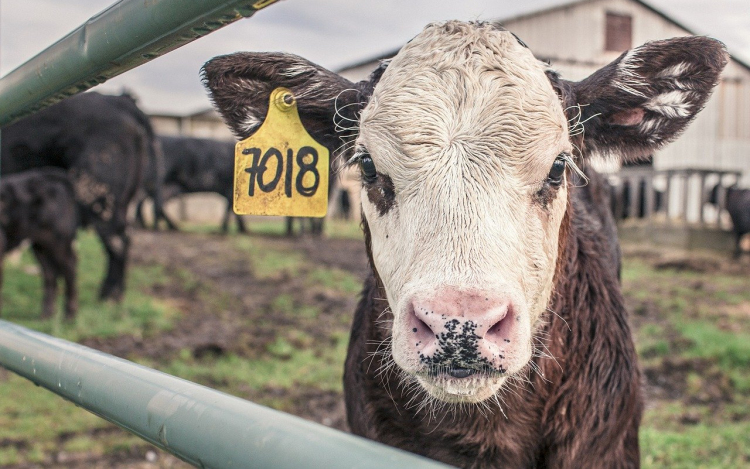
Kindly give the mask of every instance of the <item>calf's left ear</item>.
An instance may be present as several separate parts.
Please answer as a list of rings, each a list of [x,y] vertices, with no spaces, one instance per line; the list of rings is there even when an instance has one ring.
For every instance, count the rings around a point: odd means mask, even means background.
[[[282,87],[290,89],[295,96],[300,117],[307,131],[318,141],[332,150],[340,146],[343,138],[350,138],[358,120],[359,112],[369,99],[373,85],[368,81],[353,83],[334,73],[295,55],[280,53],[260,53],[241,52],[213,58],[202,67],[202,78],[214,104],[228,125],[239,139],[245,139],[259,129],[267,114],[270,95],[275,88]]]
[[[570,82],[560,79],[554,72],[547,72],[550,80],[561,98],[570,122],[571,134],[578,137],[578,144],[584,156],[593,152],[606,156],[610,155],[629,160],[635,160],[647,156],[657,149],[675,139],[705,105],[728,60],[728,55],[722,43],[710,38],[692,36],[650,42],[624,53],[617,59],[580,82]]]

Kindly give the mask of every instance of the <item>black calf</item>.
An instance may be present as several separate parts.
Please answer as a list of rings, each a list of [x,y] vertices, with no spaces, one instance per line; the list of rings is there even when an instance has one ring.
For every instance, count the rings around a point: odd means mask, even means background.
[[[0,284],[2,280],[2,259],[6,253],[14,249],[23,241],[27,239],[31,242],[32,249],[41,266],[44,285],[42,316],[49,317],[53,315],[57,290],[58,277],[62,276],[65,280],[66,290],[65,316],[72,319],[77,309],[76,265],[77,259],[73,247],[78,221],[78,215],[73,186],[65,172],[57,168],[42,168],[15,175],[3,176],[0,182]]]

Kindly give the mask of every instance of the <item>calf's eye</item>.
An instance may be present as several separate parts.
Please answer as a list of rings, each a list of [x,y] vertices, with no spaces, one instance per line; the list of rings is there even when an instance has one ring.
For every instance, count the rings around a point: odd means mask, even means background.
[[[373,160],[369,154],[365,153],[359,159],[360,168],[362,173],[363,180],[368,183],[376,182],[377,175],[375,166]]]
[[[547,177],[547,182],[554,186],[559,186],[562,182],[566,167],[566,163],[564,158],[559,156],[555,160],[553,164]]]

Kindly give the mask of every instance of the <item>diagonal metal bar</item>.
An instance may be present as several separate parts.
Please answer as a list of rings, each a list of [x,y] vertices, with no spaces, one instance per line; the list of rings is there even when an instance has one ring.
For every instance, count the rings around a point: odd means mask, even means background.
[[[237,398],[86,347],[0,320],[0,365],[160,447],[197,467],[226,468],[391,468],[437,469],[449,467],[421,457],[314,423]]]
[[[259,9],[276,2],[276,0],[120,0],[0,79],[0,127],[74,94],[90,88],[242,18],[251,16]]]

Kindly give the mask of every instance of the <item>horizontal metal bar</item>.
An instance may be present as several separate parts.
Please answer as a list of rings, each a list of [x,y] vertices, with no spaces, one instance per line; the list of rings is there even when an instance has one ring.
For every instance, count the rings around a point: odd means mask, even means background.
[[[0,125],[5,125],[74,94],[83,91],[244,17],[250,17],[259,9],[277,0],[120,0],[0,79]]]
[[[0,320],[0,365],[160,447],[197,467],[230,468],[443,468],[448,466],[255,404],[65,340],[59,339]]]

